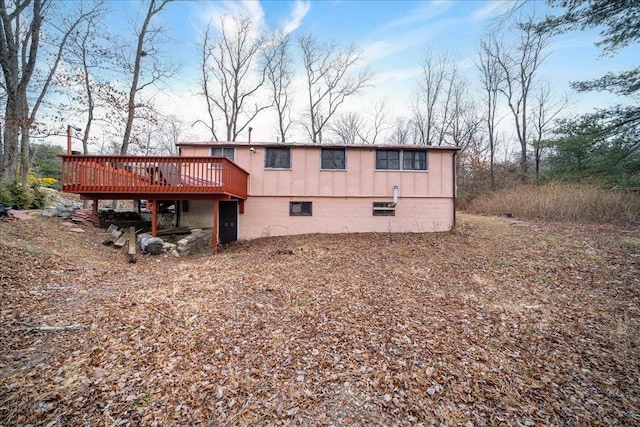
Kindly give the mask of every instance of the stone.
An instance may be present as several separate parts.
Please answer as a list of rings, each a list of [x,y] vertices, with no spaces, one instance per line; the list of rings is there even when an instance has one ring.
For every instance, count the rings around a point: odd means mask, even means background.
[[[138,236],[137,240],[140,247],[143,252],[148,253],[152,255],[158,255],[162,253],[163,249],[164,241],[157,237],[153,237],[149,234],[143,233]]]

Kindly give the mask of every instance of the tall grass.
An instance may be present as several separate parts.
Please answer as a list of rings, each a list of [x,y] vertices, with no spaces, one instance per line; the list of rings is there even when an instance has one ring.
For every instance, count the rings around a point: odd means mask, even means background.
[[[640,225],[640,193],[627,190],[613,190],[585,184],[566,184],[553,182],[542,186],[524,186],[506,189],[478,197],[471,202],[467,211],[473,213],[497,215],[506,215],[522,218],[529,218],[571,222],[609,223]]]

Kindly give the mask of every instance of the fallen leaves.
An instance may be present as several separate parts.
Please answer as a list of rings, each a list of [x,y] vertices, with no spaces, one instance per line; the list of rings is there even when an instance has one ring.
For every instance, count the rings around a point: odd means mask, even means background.
[[[638,325],[640,233],[613,227],[525,222],[511,223],[491,218],[464,216],[455,232],[435,234],[365,234],[313,235],[263,239],[229,245],[217,257],[140,257],[135,265],[128,264],[123,253],[102,245],[105,231],[89,228],[82,234],[63,233],[60,220],[40,218],[30,222],[0,222],[1,294],[0,424],[106,424],[183,425],[312,424],[457,425],[640,424]],[[26,325],[84,325],[80,330],[20,331]]]

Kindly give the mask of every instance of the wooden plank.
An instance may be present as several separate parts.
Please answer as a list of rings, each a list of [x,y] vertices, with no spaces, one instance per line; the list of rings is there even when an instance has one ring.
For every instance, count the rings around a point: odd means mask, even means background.
[[[118,238],[114,244],[114,247],[116,247],[120,248],[124,246],[126,244],[130,237],[128,233],[124,233]]]
[[[135,227],[131,226],[129,229],[129,247],[128,254],[131,255],[135,255],[136,253],[136,234]]]

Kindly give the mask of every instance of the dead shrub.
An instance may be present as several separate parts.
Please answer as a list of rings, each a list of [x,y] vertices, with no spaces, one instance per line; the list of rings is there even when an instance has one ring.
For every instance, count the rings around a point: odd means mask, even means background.
[[[475,198],[468,206],[467,212],[494,215],[504,215],[517,217],[569,222],[611,223],[636,225],[640,223],[640,193],[628,190],[608,189],[592,185],[580,184],[567,184],[554,182],[541,186],[532,185],[506,189]]]

